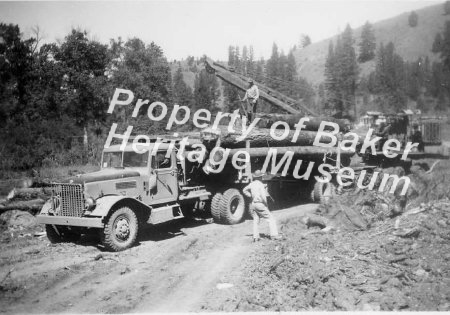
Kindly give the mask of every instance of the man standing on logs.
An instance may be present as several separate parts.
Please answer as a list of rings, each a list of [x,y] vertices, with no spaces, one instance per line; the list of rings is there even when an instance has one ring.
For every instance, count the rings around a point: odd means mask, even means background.
[[[253,241],[255,242],[259,241],[260,237],[258,227],[260,218],[266,219],[269,225],[271,239],[282,239],[278,232],[275,220],[268,208],[267,197],[266,189],[264,185],[260,180],[263,175],[261,171],[257,170],[253,176],[253,181],[243,189],[243,194],[252,199],[250,206],[250,211],[252,215],[253,219]]]
[[[249,87],[246,92],[244,98],[241,100],[242,102],[247,101],[248,106],[247,107],[247,115],[248,121],[250,124],[253,120],[256,114],[256,109],[258,104],[259,94],[259,90],[252,79],[250,79],[249,82]]]

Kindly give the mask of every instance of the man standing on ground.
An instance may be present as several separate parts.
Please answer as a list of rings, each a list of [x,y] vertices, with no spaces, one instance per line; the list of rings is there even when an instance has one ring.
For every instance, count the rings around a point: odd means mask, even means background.
[[[420,144],[418,146],[418,151],[420,152],[424,152],[424,144],[421,131],[420,132],[419,127],[417,123],[414,123],[413,126],[413,130],[410,137],[411,141],[411,142]]]
[[[249,123],[251,123],[255,117],[258,103],[259,95],[259,90],[252,79],[250,79],[249,82],[249,86],[242,101],[242,102],[247,101],[248,106],[247,107],[247,115]]]
[[[386,124],[383,122],[381,123],[378,131],[376,134],[376,136],[382,137],[381,138],[379,142],[379,147],[381,151],[385,143],[389,138],[389,136],[391,133],[391,122],[389,119]]]
[[[275,219],[268,209],[267,200],[267,195],[266,190],[264,184],[260,180],[263,174],[259,169],[253,174],[253,181],[243,189],[243,193],[248,197],[252,199],[250,206],[250,210],[253,218],[253,242],[259,241],[260,237],[258,227],[260,218],[266,219],[269,225],[271,239],[282,239],[278,232]]]

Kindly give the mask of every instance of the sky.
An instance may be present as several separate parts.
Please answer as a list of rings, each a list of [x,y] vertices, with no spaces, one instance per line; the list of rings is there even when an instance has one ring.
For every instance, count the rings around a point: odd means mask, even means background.
[[[89,32],[89,37],[107,44],[111,38],[126,38],[138,37],[148,44],[152,41],[161,46],[168,60],[185,58],[189,55],[199,57],[205,54],[216,60],[226,60],[229,45],[247,46],[253,45],[256,59],[270,57],[272,46],[274,42],[286,53],[295,45],[299,43],[301,34],[306,34],[315,42],[331,37],[344,30],[348,22],[352,28],[356,28],[368,21],[372,23],[407,12],[443,2],[427,0],[416,1],[408,0],[397,1],[377,0],[344,1],[340,0],[328,1],[296,1],[218,0],[202,1],[163,1],[97,1],[43,2],[39,1],[23,2],[0,2],[0,22],[18,24],[25,38],[30,37],[34,26],[39,26],[45,42],[62,41],[72,28],[80,28]]]

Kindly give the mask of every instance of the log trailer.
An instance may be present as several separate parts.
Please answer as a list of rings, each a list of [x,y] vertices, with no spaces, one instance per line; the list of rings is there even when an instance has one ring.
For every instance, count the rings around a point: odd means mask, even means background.
[[[250,163],[246,163],[244,168],[236,169],[228,159],[222,172],[216,173],[212,171],[215,166],[208,162],[211,158],[215,160],[218,156],[210,156],[201,162],[189,159],[189,154],[195,154],[195,148],[189,147],[180,155],[178,151],[180,140],[167,137],[159,144],[154,154],[149,154],[156,145],[155,141],[144,147],[146,153],[137,153],[132,143],[125,144],[125,149],[121,150],[121,145],[113,145],[103,150],[100,171],[76,176],[61,182],[52,184],[52,196],[45,204],[37,217],[38,223],[45,224],[47,235],[51,242],[58,242],[74,240],[91,231],[99,233],[101,242],[107,250],[120,251],[131,247],[136,241],[139,232],[145,224],[156,224],[183,217],[202,215],[210,212],[215,222],[226,224],[235,224],[241,222],[246,216],[249,201],[242,195],[242,188],[252,180],[252,172],[264,165],[266,156],[271,147],[252,147],[252,140],[247,140],[230,149],[252,151]],[[292,176],[296,163],[291,163],[286,176],[281,176],[281,171],[262,178],[268,182],[270,192],[276,194],[276,190],[281,191],[286,198],[287,186],[294,187],[290,195],[296,196],[310,194],[318,201],[325,201],[334,191],[334,181],[327,183],[314,182],[314,176],[318,174],[317,165],[324,162],[335,165],[334,174],[339,170],[342,161],[348,160],[352,153],[340,153],[338,148],[316,148],[306,145],[296,145],[289,147],[279,147],[281,156],[276,154],[267,168],[268,173],[277,164],[287,151],[292,152],[292,159],[301,158],[302,162],[297,172],[304,174],[311,162],[317,163],[310,173],[309,180],[297,179]],[[299,106],[302,110],[297,110],[289,106],[296,101],[261,86],[262,90],[261,97],[293,114],[314,114],[306,108]],[[241,89],[245,89],[246,82],[237,75],[213,64],[209,69],[219,69],[218,74]],[[217,141],[222,135],[203,130],[201,138],[194,140],[201,142],[210,149],[217,145]],[[175,150],[168,151],[173,140],[175,140]]]

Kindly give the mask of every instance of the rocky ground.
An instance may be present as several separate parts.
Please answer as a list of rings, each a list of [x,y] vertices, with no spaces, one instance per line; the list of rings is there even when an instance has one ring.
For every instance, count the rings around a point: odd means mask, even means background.
[[[433,166],[434,161],[419,161],[412,166],[410,176],[412,183],[405,198],[385,193],[351,190],[335,197],[328,206],[319,207],[316,212],[329,226],[325,228],[306,226],[304,217],[287,220],[282,225],[286,240],[281,243],[261,243],[255,247],[240,270],[236,271],[231,281],[238,284],[225,293],[212,290],[207,301],[200,309],[211,311],[246,311],[353,310],[389,311],[393,310],[436,311],[450,311],[450,212],[449,187],[450,161],[441,161]],[[405,172],[399,168],[379,170],[392,174]]]
[[[364,231],[334,231],[325,233],[317,228],[306,230],[301,219],[296,219],[285,222],[283,231],[287,237],[286,241],[279,243],[263,243],[256,246],[245,261],[242,270],[236,272],[229,281],[238,284],[224,294],[215,290],[211,291],[208,300],[200,309],[211,311],[259,311],[342,310],[351,311],[355,310],[388,311],[394,310],[435,311],[450,311],[450,200],[428,203],[420,213],[402,216],[375,224],[371,229]]]
[[[97,247],[95,236],[85,236],[79,242],[53,245],[49,243],[41,226],[36,225],[33,215],[22,211],[7,211],[0,215],[0,313],[62,313],[101,313],[169,311],[286,311],[313,310],[450,310],[450,202],[447,198],[450,188],[450,161],[441,161],[431,169],[435,161],[419,161],[411,169],[412,184],[406,199],[375,192],[346,191],[335,197],[329,206],[321,207],[310,203],[274,211],[285,240],[271,241],[266,237],[256,244],[251,242],[251,222],[230,226],[217,225],[207,220],[180,220],[147,229],[141,236],[137,246],[121,253],[108,253]],[[305,218],[314,215],[326,219],[326,229],[309,224]],[[400,169],[391,169],[384,172],[402,173]],[[267,227],[262,225],[262,232],[267,234]]]

